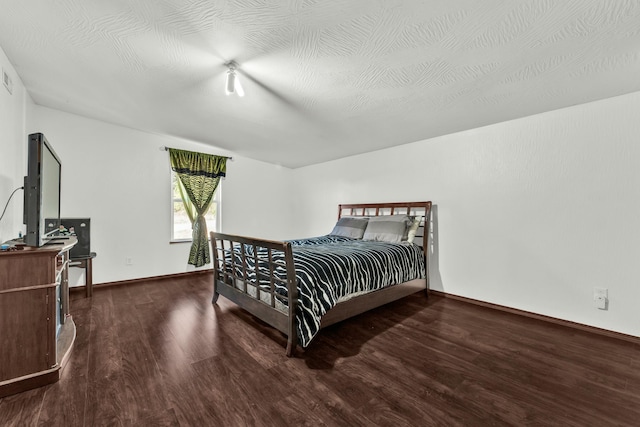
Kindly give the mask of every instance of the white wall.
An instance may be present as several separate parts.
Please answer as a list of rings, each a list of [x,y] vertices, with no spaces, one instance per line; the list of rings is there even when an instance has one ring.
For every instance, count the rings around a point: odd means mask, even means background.
[[[638,261],[640,233],[640,92],[534,116],[295,170],[293,174],[298,196],[296,215],[310,224],[302,233],[313,235],[327,233],[335,221],[337,204],[349,202],[404,201],[432,200],[437,206],[437,265],[432,266],[432,288],[454,294],[633,335],[640,336],[640,265]],[[608,287],[610,302],[607,312],[593,308],[593,287]]]
[[[6,71],[12,80],[13,84],[12,94],[0,82],[0,216],[12,192],[17,188],[23,186],[23,178],[26,173],[26,160],[25,156],[27,136],[24,132],[25,126],[25,107],[31,101],[18,75],[1,48],[0,49],[0,67]],[[19,190],[13,196],[4,217],[0,223],[0,242],[18,237],[19,231],[23,231],[22,220],[23,202],[24,198],[23,191]]]
[[[228,162],[227,176],[222,183],[222,231],[240,233],[270,238],[285,238],[290,220],[290,170],[244,158],[212,147],[176,138],[146,133],[34,105],[29,110],[28,132],[43,132],[61,159],[63,165],[61,213],[63,217],[91,217],[91,250],[98,254],[94,262],[94,284],[177,273],[192,270],[187,261],[190,245],[186,243],[170,243],[170,169],[167,152],[158,148],[166,146],[223,155],[233,155],[233,161]],[[132,258],[133,265],[125,265],[125,258]],[[72,285],[77,280],[71,276]]]

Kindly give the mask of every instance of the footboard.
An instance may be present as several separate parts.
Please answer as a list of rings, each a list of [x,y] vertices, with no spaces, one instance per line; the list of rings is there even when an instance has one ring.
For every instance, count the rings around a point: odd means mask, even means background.
[[[298,293],[291,244],[287,242],[274,241],[210,232],[213,257],[213,303],[222,295],[288,336],[286,355],[291,356],[297,344],[296,308],[298,299]]]

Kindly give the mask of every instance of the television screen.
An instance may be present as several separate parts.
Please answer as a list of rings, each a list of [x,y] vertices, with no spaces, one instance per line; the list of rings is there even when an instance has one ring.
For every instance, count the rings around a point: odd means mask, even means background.
[[[53,149],[42,133],[28,135],[28,171],[25,182],[24,222],[26,226],[25,243],[30,246],[43,246],[50,238],[58,233],[60,222],[60,198],[61,176],[61,162]]]

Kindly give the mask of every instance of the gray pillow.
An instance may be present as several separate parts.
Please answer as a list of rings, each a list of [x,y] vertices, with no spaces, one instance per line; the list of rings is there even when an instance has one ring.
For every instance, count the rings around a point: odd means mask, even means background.
[[[369,218],[367,217],[341,217],[337,222],[332,231],[330,235],[347,237],[359,239],[363,237]]]
[[[383,216],[371,217],[367,225],[363,238],[363,240],[378,241],[393,243],[397,243],[402,241],[404,236],[406,236],[408,227],[411,223],[410,218],[406,215],[387,215]]]

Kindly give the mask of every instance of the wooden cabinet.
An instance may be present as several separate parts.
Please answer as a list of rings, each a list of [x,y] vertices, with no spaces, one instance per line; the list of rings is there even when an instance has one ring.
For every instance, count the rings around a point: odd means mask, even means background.
[[[75,326],[69,312],[68,281],[69,251],[77,241],[74,236],[66,240],[40,248],[31,248],[27,247],[23,250],[0,252],[0,397],[52,383],[58,380],[75,338]]]

